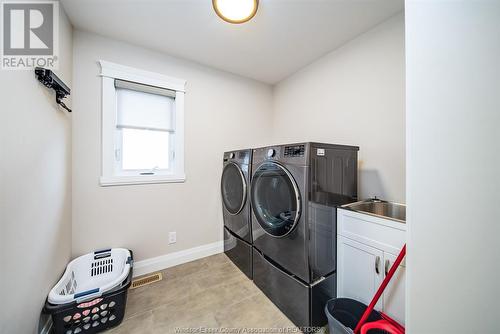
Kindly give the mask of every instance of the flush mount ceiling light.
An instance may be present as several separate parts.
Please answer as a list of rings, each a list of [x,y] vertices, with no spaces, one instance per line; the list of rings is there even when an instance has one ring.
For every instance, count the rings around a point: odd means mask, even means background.
[[[257,11],[258,7],[258,0],[212,0],[213,7],[218,16],[225,21],[230,23],[237,24],[243,23],[248,21],[254,17]]]

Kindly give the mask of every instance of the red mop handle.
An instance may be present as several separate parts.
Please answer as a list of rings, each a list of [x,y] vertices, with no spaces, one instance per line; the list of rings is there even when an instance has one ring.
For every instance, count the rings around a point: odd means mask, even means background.
[[[354,333],[358,334],[362,326],[366,321],[369,316],[373,310],[376,304],[383,293],[386,287],[392,278],[397,269],[405,256],[406,252],[406,244],[405,244],[399,254],[377,291],[371,302],[363,314],[363,315],[355,328]]]

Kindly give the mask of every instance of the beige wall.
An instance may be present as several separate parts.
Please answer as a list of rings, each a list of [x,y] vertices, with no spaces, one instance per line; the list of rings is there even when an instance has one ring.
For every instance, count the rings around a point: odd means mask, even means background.
[[[380,198],[394,201],[405,202],[405,139],[404,72],[404,22],[403,15],[399,14],[320,59],[277,85],[274,89],[273,141],[279,143],[311,140],[360,146],[359,197],[364,198],[376,196]]]
[[[36,333],[40,313],[48,292],[60,277],[71,255],[71,115],[56,106],[54,93],[37,82],[33,71],[0,71],[0,172],[0,297],[0,333]],[[72,76],[72,28],[61,8],[60,21],[60,69],[57,73],[70,87]]]
[[[499,248],[500,186],[500,133],[498,129],[500,122],[500,2],[425,2],[414,0],[406,2],[407,80],[407,135],[408,229],[407,294],[407,332],[417,334],[432,333],[500,333],[498,304],[500,295],[500,252]]]
[[[74,89],[77,93],[74,98],[73,133],[73,256],[104,247],[128,247],[134,250],[136,261],[219,241],[222,236],[222,219],[219,186],[223,151],[267,144],[270,124],[267,120],[271,109],[272,90],[269,86],[219,71],[120,42],[84,32],[74,31]],[[186,183],[104,187],[98,185],[100,173],[100,153],[101,81],[98,76],[99,68],[96,61],[101,59],[187,80],[187,91],[185,101],[185,149]],[[168,235],[170,231],[177,231],[177,243],[168,246]]]

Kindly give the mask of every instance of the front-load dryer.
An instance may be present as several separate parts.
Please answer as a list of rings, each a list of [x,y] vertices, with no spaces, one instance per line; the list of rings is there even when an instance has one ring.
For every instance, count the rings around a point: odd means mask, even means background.
[[[256,285],[298,326],[323,326],[326,322],[323,310],[327,300],[336,296],[336,207],[357,200],[357,155],[359,147],[316,143],[301,143],[260,148],[253,151],[252,180],[250,195],[252,210],[252,226],[254,253],[253,258],[253,277]]]
[[[248,149],[246,150],[232,151],[224,153],[223,164],[223,168],[221,180],[221,193],[223,210],[224,230],[224,250],[227,256],[250,278],[252,277],[252,234],[250,218],[250,205],[248,195],[250,180],[250,172],[252,157],[252,150]]]

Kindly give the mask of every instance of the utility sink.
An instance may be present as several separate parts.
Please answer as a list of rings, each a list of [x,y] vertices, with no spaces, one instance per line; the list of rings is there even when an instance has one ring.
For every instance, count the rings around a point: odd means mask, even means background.
[[[371,199],[352,203],[341,206],[342,208],[346,208],[354,211],[392,220],[404,223],[406,222],[406,205],[397,203],[389,202],[377,199]]]

